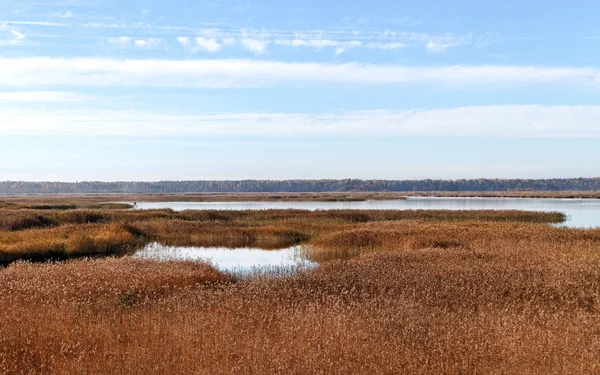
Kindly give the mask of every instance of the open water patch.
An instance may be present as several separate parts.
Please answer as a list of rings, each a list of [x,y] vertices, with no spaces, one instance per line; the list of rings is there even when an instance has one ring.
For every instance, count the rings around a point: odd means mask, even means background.
[[[151,243],[134,253],[133,258],[150,259],[160,261],[200,261],[209,262],[220,271],[243,276],[252,275],[290,275],[302,270],[318,267],[318,263],[310,261],[307,256],[309,249],[305,246],[296,246],[278,250],[267,250],[256,248],[199,247],[180,247],[166,246],[159,243]]]
[[[563,212],[567,217],[567,221],[556,226],[579,228],[600,228],[600,199],[558,198],[506,198],[476,197],[472,198],[464,197],[408,197],[404,200],[377,200],[354,202],[225,202],[137,202],[134,209],[156,209],[169,208],[175,211],[188,210],[256,210],[279,209],[324,210],[334,210],[338,209],[349,210],[513,210],[551,212]]]

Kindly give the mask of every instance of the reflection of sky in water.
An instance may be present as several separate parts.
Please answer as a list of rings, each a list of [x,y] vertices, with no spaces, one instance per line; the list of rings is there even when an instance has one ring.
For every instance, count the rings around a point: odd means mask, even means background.
[[[306,248],[302,246],[297,246],[280,250],[268,250],[245,248],[232,249],[228,248],[181,247],[174,247],[164,246],[157,243],[153,243],[148,245],[143,249],[135,253],[134,257],[138,258],[153,259],[162,261],[177,260],[196,261],[200,260],[205,261],[209,261],[221,271],[234,271],[239,272],[250,271],[256,268],[268,268],[293,269],[298,267],[305,268],[314,268],[317,264],[305,259]]]
[[[525,198],[448,198],[426,197],[411,197],[406,200],[347,202],[137,202],[137,209],[146,209],[170,208],[177,211],[190,209],[201,210],[249,210],[272,209],[302,209],[306,210],[353,209],[369,210],[380,209],[402,210],[411,209],[421,209],[434,210],[438,209],[457,210],[518,210],[551,212],[556,211],[563,212],[569,216],[568,220],[564,225],[570,227],[600,227],[600,200],[592,199],[547,199]]]

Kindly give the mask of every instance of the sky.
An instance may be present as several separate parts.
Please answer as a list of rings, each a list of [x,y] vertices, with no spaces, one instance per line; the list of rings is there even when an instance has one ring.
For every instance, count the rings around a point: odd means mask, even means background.
[[[362,178],[369,179],[415,179],[600,177],[600,2],[593,0],[424,0],[420,1],[264,0],[1,0],[0,5],[0,180],[57,181]]]

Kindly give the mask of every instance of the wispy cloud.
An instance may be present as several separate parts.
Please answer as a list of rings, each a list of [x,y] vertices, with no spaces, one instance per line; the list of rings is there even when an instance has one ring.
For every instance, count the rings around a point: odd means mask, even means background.
[[[430,34],[387,32],[373,33],[350,32],[312,31],[291,33],[286,31],[253,31],[243,30],[237,31],[231,30],[208,29],[201,32],[205,34],[209,33],[215,41],[220,41],[224,44],[233,44],[238,43],[248,50],[259,55],[264,53],[269,45],[296,49],[307,48],[318,51],[328,48],[335,50],[338,55],[349,49],[359,48],[376,49],[386,51],[418,46],[423,46],[431,52],[443,52],[452,47],[471,43],[471,35],[460,35],[446,34],[434,35]]]
[[[136,47],[147,48],[155,47],[161,44],[163,40],[159,38],[149,38],[145,39],[137,39],[133,42]]]
[[[271,44],[283,48],[310,48],[315,51],[319,51],[325,48],[330,48],[338,54],[352,48],[364,48],[390,51],[402,48],[409,48],[420,47],[434,53],[440,53],[461,45],[474,45],[474,38],[477,43],[482,37],[475,37],[471,34],[398,32],[386,30],[382,31],[364,30],[309,30],[299,31],[263,29],[259,30],[226,28],[202,28],[151,24],[140,22],[135,23],[79,22],[68,23],[29,21],[11,21],[6,24],[48,27],[66,27],[82,29],[107,30],[121,30],[128,35],[133,35],[140,31],[151,32],[164,40],[173,40],[174,36],[180,44],[179,38],[186,38],[190,40],[200,38],[199,50],[214,52],[222,50],[216,46],[231,45],[237,45],[257,55],[264,54]]]
[[[220,43],[218,42],[216,38],[197,37],[195,40],[196,45],[197,49],[209,52],[216,52],[220,51],[222,47]]]
[[[600,69],[584,68],[521,66],[416,66],[359,64],[287,63],[282,61],[222,59],[178,60],[131,59],[122,60],[95,58],[75,58],[71,59],[38,57],[34,58],[0,58],[0,85],[15,87],[82,86],[189,87],[223,88],[232,87],[255,87],[285,85],[329,84],[396,85],[410,83],[459,87],[480,85],[486,88],[539,84],[600,85]]]
[[[382,136],[499,136],[522,137],[571,137],[600,136],[600,106],[517,106],[504,106],[463,107],[426,110],[344,112],[319,114],[251,113],[184,115],[177,115],[131,111],[44,111],[38,112],[11,110],[0,111],[0,134],[60,134],[146,136],[179,135],[300,135],[314,136],[323,135]]]
[[[264,54],[266,50],[269,43],[268,41],[249,38],[246,38],[242,39],[242,45],[248,50],[258,55]]]
[[[428,41],[426,47],[429,52],[435,53],[439,53],[446,52],[450,48],[462,45],[472,44],[472,34],[457,36],[449,34],[448,35],[434,36],[430,36]]]
[[[189,37],[177,37],[176,39],[178,43],[185,47],[189,47],[191,43],[191,41]]]
[[[105,39],[108,44],[114,46],[121,48],[126,48],[132,46],[140,48],[148,48],[155,47],[161,44],[163,40],[159,38],[135,38],[123,36],[118,37],[109,37]]]
[[[58,18],[69,19],[74,17],[75,16],[71,11],[67,10],[66,11],[62,11],[53,13],[52,16]]]
[[[296,38],[294,39],[276,39],[274,43],[279,46],[294,47],[303,47],[312,48],[316,50],[320,50],[324,48],[335,48],[337,56],[348,49],[361,47],[365,44],[361,41],[357,40],[344,41],[327,39],[306,39]],[[370,43],[372,48],[376,48],[375,43]]]
[[[13,46],[22,44],[26,39],[25,35],[10,27],[5,23],[0,23],[0,46]]]
[[[20,41],[25,40],[25,35],[15,30],[10,30],[11,34],[13,35],[14,39]]]
[[[110,37],[106,38],[106,42],[111,45],[113,45],[119,47],[127,47],[131,45],[132,39],[131,37],[119,36],[121,37]]]
[[[0,92],[0,103],[5,102],[21,102],[26,103],[47,102],[51,103],[66,102],[78,102],[91,100],[93,98],[85,94],[59,91],[17,91],[13,92]]]
[[[9,25],[16,25],[37,26],[58,27],[69,27],[73,26],[72,24],[62,23],[53,22],[39,21],[0,21],[0,23],[3,23]]]
[[[500,35],[492,33],[484,33],[478,37],[476,42],[475,43],[475,47],[478,48],[484,48],[495,43],[501,38]]]
[[[373,49],[388,50],[393,50],[407,47],[407,45],[403,43],[389,43],[374,42],[365,44],[366,49],[367,48]]]

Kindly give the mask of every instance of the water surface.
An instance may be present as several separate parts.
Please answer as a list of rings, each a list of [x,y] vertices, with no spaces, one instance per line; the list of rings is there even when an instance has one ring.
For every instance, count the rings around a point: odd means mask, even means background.
[[[340,209],[371,210],[407,210],[412,209],[435,210],[517,210],[551,212],[563,212],[569,217],[563,226],[581,228],[600,227],[600,200],[594,199],[567,199],[545,198],[476,198],[454,197],[409,197],[405,200],[391,200],[351,202],[211,202],[138,202],[135,209],[150,209],[169,208],[176,211],[187,210],[254,210],[277,209],[327,210]]]

